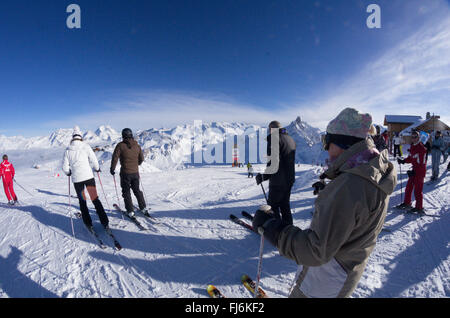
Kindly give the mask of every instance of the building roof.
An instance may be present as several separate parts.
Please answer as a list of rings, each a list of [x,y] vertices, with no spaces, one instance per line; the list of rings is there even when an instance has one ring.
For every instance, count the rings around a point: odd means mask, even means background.
[[[390,123],[406,123],[413,124],[422,120],[422,117],[420,116],[400,115],[385,115],[385,118],[384,125],[386,125]]]
[[[417,122],[406,128],[400,132],[400,136],[410,136],[413,130],[415,130],[419,127],[435,119],[440,123],[443,129],[439,129],[441,130],[445,130],[449,129],[449,126],[439,120],[439,116],[435,116],[425,120],[421,120]]]
[[[430,119],[423,121],[422,120],[417,122],[414,124],[406,128],[399,133],[400,136],[409,136],[411,135],[413,130],[414,130],[419,126],[425,123],[431,119],[430,117]]]

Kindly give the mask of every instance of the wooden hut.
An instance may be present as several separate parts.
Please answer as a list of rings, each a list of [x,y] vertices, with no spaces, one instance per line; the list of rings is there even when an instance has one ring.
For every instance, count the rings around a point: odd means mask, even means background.
[[[388,147],[391,154],[393,152],[393,148],[392,139],[395,134],[399,133],[405,129],[416,123],[420,122],[423,118],[421,116],[401,115],[385,115],[384,124],[387,128],[388,135],[389,139]],[[406,139],[403,139],[403,142],[406,143]]]
[[[384,124],[387,128],[388,133],[390,138],[391,137],[396,134],[394,133],[399,133],[410,126],[419,122],[423,119],[422,118],[421,116],[399,115],[385,115]]]
[[[450,131],[450,127],[445,123],[440,120],[440,116],[436,116],[427,116],[427,119],[423,121],[420,121],[402,130],[401,135],[405,143],[410,143],[412,138],[410,138],[412,130],[423,131],[431,134],[436,131],[441,131],[445,137],[448,133]]]

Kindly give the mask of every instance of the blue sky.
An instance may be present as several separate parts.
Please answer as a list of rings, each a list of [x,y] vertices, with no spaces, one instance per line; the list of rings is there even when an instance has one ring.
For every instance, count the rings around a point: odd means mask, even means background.
[[[373,1],[345,0],[312,1],[287,0],[267,1],[261,0],[181,1],[99,0],[43,1],[4,0],[0,8],[0,102],[3,118],[0,135],[45,135],[58,128],[68,128],[78,125],[83,129],[93,129],[105,123],[119,130],[125,126],[137,129],[168,127],[197,120],[212,121],[241,121],[262,124],[276,118],[286,125],[298,115],[311,124],[322,129],[344,107],[350,106],[372,114],[376,122],[382,122],[384,114],[408,114],[424,116],[426,111],[438,113],[446,120],[450,120],[450,13],[448,0]],[[76,2],[81,8],[82,29],[72,31],[66,27],[66,6]],[[381,6],[382,29],[368,29],[366,8],[372,2]]]

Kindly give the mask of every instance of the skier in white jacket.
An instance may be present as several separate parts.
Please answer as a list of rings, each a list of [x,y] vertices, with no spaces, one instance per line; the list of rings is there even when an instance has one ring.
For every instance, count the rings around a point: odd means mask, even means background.
[[[65,174],[70,177],[71,175],[79,201],[83,222],[89,229],[92,228],[92,222],[87,205],[84,189],[86,188],[93,203],[102,224],[105,228],[108,228],[109,221],[101,202],[98,197],[94,176],[92,168],[98,173],[100,170],[98,161],[91,147],[83,142],[82,138],[82,134],[78,126],[75,126],[73,133],[72,140],[64,155],[62,168]]]

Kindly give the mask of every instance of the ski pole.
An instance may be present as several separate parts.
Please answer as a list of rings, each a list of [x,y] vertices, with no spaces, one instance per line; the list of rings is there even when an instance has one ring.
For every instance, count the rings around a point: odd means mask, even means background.
[[[13,179],[16,184],[20,187],[27,193],[32,196],[34,195],[29,192],[22,186],[14,179]]]
[[[148,204],[148,200],[143,184],[142,179],[139,175],[140,182],[143,192],[145,199],[146,204]]]
[[[400,204],[404,203],[403,202],[403,197],[402,182],[402,178],[401,163],[399,166],[400,175],[400,179],[401,195],[401,200]]]
[[[265,198],[267,205],[268,203],[268,201],[266,193],[262,183],[261,182],[261,187]]]
[[[115,190],[117,198],[117,203],[120,209],[120,201],[118,193],[116,179],[115,180],[115,175],[113,175],[114,184],[115,186]],[[120,213],[122,218],[123,221],[124,219],[123,213]]]
[[[70,187],[71,189],[70,184],[70,176],[68,176],[68,184],[69,200],[69,212],[71,220],[72,233],[74,238],[75,238],[74,227],[72,214],[70,210],[71,210],[71,196]]]
[[[98,171],[97,170],[97,174],[102,190],[102,191],[105,197],[105,200],[108,206],[108,208],[111,212],[111,209],[109,203],[107,199],[106,194],[104,190],[102,182]]]
[[[255,298],[258,298],[259,294],[259,288],[261,275],[262,269],[262,263],[264,247],[264,229],[261,227],[258,228],[258,233],[261,235],[260,246],[259,256],[257,272],[256,280],[255,293]]]

